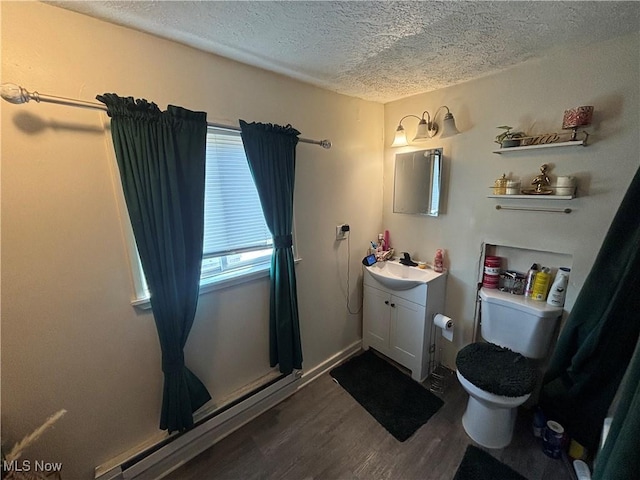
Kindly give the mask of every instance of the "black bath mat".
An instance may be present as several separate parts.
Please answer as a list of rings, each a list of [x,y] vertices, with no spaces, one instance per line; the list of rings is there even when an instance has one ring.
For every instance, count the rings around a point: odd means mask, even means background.
[[[443,401],[434,395],[419,384],[390,364],[370,351],[366,351],[362,354],[331,370],[330,375],[386,429],[398,440],[402,442],[409,438],[417,429],[427,422],[432,415],[443,405]]]
[[[461,463],[458,468],[453,480],[528,480],[508,466],[504,464],[485,451],[472,445],[468,445]]]

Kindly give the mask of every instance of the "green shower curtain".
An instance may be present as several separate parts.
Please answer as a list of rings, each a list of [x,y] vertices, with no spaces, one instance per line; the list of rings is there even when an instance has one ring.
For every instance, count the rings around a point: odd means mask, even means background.
[[[640,333],[640,168],[635,175],[604,240],[599,253],[562,331],[545,376],[540,402],[546,414],[564,425],[570,436],[594,452],[597,447],[605,417],[631,359]],[[638,430],[631,432],[621,430],[616,445],[622,445],[628,442],[640,442]],[[628,368],[637,369],[640,362],[636,361]],[[631,375],[637,379],[638,373],[631,371]]]
[[[270,274],[271,281],[270,304],[270,362],[272,367],[279,365],[280,373],[289,374],[295,369],[302,369],[302,353],[299,324],[296,281],[292,243],[293,207],[296,149],[299,132],[289,125],[285,127],[270,124],[250,123],[240,120],[241,134],[248,162],[259,196],[266,223],[273,237],[273,251]]]
[[[640,457],[638,450],[640,443],[640,343],[636,350],[621,387],[621,394],[613,415],[613,419],[609,434],[603,447],[596,459],[593,480],[627,480],[640,478]]]
[[[175,106],[169,106],[166,112],[161,112],[156,105],[145,100],[118,97],[114,94],[104,94],[96,98],[106,104],[111,121],[112,136],[126,202],[141,262],[151,295],[150,299],[161,348],[164,383],[160,428],[169,432],[186,430],[193,425],[193,413],[211,398],[205,386],[185,365],[183,350],[193,323],[197,305],[202,254],[206,139],[207,128],[206,113],[194,112]]]

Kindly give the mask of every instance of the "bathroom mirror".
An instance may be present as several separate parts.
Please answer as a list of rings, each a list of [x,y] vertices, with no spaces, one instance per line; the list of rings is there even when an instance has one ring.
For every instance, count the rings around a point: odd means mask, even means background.
[[[425,150],[396,154],[395,165],[393,213],[416,214],[435,216],[439,216],[440,203],[442,168],[442,148]]]

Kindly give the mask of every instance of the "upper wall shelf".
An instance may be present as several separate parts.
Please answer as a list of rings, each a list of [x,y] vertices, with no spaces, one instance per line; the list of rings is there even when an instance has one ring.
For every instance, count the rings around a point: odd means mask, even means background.
[[[501,195],[487,195],[487,198],[513,199],[542,200],[570,200],[575,197],[572,195],[552,195],[554,194],[546,195],[517,194],[514,195],[512,194],[509,195],[503,194]]]
[[[498,154],[517,152],[515,151],[534,150],[548,148],[568,147],[581,146],[586,146],[586,138],[582,140],[578,140],[555,143],[531,145],[516,147],[501,148],[492,152]]]

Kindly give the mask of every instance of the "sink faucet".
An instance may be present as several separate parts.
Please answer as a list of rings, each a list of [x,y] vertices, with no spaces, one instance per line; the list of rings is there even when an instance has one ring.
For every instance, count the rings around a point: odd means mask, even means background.
[[[411,266],[416,266],[419,264],[413,261],[412,261],[408,252],[402,252],[404,257],[399,260],[399,261],[402,265]]]

